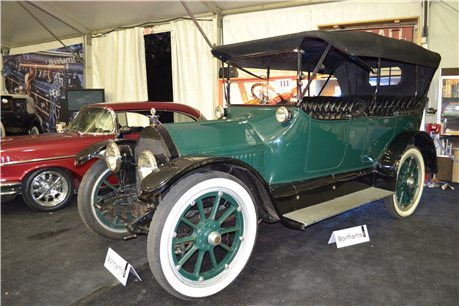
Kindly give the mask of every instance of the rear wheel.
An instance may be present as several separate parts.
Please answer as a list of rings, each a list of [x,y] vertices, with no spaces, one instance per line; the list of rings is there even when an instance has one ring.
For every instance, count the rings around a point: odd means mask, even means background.
[[[128,232],[125,221],[132,218],[131,214],[125,209],[131,199],[136,196],[135,189],[128,189],[124,192],[120,192],[120,185],[116,177],[103,160],[97,160],[85,174],[80,185],[77,200],[79,213],[82,220],[86,227],[96,234],[104,238],[113,239],[122,239],[127,236]]]
[[[67,206],[71,201],[73,194],[73,178],[69,172],[63,169],[57,168],[43,168],[45,169],[40,169],[28,175],[23,184],[22,189],[23,198],[28,206],[39,211],[53,211]]]
[[[148,256],[150,267],[155,277],[162,287],[174,295],[181,298],[198,298],[207,296],[217,293],[229,285],[241,272],[248,261],[255,243],[257,228],[257,214],[252,197],[247,186],[235,177],[224,173],[216,172],[193,174],[183,179],[173,186],[160,203],[151,223],[148,238]]]
[[[425,170],[424,161],[421,153],[417,147],[409,147],[403,154],[400,160],[397,171],[396,186],[395,194],[385,200],[385,205],[390,215],[391,215],[397,218],[404,218],[410,216],[416,209],[420,201],[423,191],[424,186]]]

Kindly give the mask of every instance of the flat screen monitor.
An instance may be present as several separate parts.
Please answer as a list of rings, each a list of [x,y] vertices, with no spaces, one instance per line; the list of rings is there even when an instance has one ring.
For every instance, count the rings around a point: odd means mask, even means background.
[[[105,102],[104,89],[66,89],[66,96],[65,105],[61,105],[61,109],[60,118],[61,121],[68,122],[72,118],[74,113],[78,112],[83,105],[95,103],[100,102]]]

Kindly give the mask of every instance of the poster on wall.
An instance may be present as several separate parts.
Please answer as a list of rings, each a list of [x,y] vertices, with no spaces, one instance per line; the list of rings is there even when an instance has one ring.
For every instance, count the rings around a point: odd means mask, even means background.
[[[83,44],[78,44],[69,46],[73,52],[69,52],[68,48],[60,48],[52,50],[33,53],[5,56],[3,58],[5,85],[7,92],[11,94],[29,95],[34,100],[36,112],[40,117],[42,124],[42,130],[46,132],[56,132],[56,123],[59,117],[62,102],[66,97],[66,89],[81,89],[84,85],[84,65],[76,58],[74,54],[78,54],[83,59]]]
[[[285,100],[296,94],[296,76],[283,76],[281,77],[271,77],[269,85],[256,78],[250,78],[246,77],[234,79],[232,80],[230,89],[231,101],[232,104],[264,104],[278,103],[281,99]],[[219,89],[220,105],[222,105],[225,88],[225,83],[223,79],[219,79]]]

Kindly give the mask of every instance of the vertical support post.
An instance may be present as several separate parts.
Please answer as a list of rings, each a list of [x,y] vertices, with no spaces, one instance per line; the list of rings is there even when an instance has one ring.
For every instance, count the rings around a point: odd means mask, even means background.
[[[213,62],[212,69],[213,73],[212,77],[213,81],[213,104],[212,102],[213,109],[220,105],[220,101],[219,92],[220,92],[219,87],[219,73],[218,73],[220,66],[220,61],[214,57]],[[221,12],[217,12],[213,17],[213,25],[212,29],[213,33],[212,42],[213,40],[214,45],[222,45],[223,36],[222,21],[222,16]],[[222,105],[224,102],[222,98]]]
[[[0,93],[2,94],[6,93],[5,78],[4,79],[3,68],[3,54],[4,53],[0,54],[0,62],[1,60],[0,67],[1,71],[0,76]]]
[[[92,37],[91,33],[89,34],[84,35],[83,39],[83,43],[84,61],[85,62],[84,69],[84,84],[85,88],[93,88],[93,77],[92,56]]]
[[[297,55],[297,74],[296,78],[297,86],[297,104],[300,105],[300,101],[301,101],[303,97],[301,93],[302,93],[301,89],[302,85],[302,56],[304,52],[302,49],[296,49]]]

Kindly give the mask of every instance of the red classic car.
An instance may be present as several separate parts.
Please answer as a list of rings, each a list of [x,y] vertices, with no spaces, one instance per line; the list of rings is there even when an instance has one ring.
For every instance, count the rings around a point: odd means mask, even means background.
[[[87,163],[81,167],[75,167],[74,162],[75,155],[83,149],[93,144],[111,139],[127,138],[132,139],[138,138],[141,129],[151,124],[195,121],[204,119],[199,111],[191,107],[177,103],[161,102],[126,102],[122,103],[101,103],[93,104],[83,107],[64,133],[47,134],[7,137],[1,140],[0,186],[2,203],[14,200],[18,194],[22,194],[25,203],[31,208],[42,211],[52,211],[68,205],[83,176],[94,162]],[[157,113],[151,112],[153,107]]]

